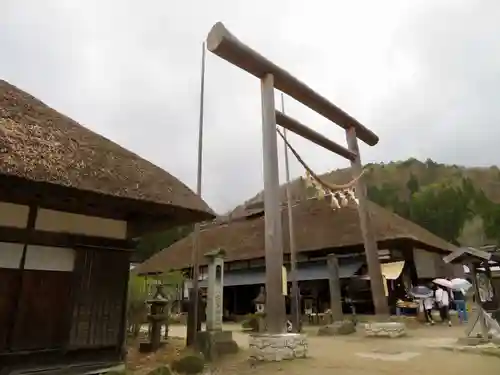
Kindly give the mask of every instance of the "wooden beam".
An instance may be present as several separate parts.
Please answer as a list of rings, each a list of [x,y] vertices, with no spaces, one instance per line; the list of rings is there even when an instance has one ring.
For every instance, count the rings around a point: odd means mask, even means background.
[[[264,194],[265,226],[265,250],[266,272],[266,320],[268,333],[280,333],[284,332],[286,315],[284,298],[282,291],[283,241],[282,228],[282,216],[280,210],[279,179],[279,173],[275,111],[273,75],[267,74],[261,81],[262,118],[263,150]]]
[[[364,142],[371,146],[377,145],[379,139],[378,136],[355,119],[329,101],[286,71],[276,65],[240,41],[226,29],[222,23],[218,22],[212,28],[207,37],[207,46],[208,50],[236,66],[261,79],[262,79],[268,74],[272,74],[274,78],[274,87],[292,97],[343,128],[346,129],[353,127],[356,131],[357,136]]]
[[[367,191],[364,176],[361,176],[356,183],[356,193],[359,203],[358,212],[365,251],[368,268],[368,272],[370,279],[372,296],[376,315],[389,316],[389,309],[387,297],[385,293],[384,283],[385,281],[382,276],[380,261],[378,257],[378,248],[374,232],[368,207]],[[358,176],[362,174],[362,164],[359,155],[359,150],[355,128],[351,128],[346,131],[346,136],[349,150],[357,154],[356,160],[351,162],[351,169],[353,176]]]
[[[121,250],[134,250],[136,245],[135,241],[105,238],[65,233],[57,233],[24,229],[20,228],[0,227],[0,242],[25,243],[33,245],[63,247],[86,246],[107,248]]]
[[[448,264],[449,263],[463,263],[467,260],[479,262],[484,261],[489,261],[492,257],[492,253],[470,247],[463,247],[456,250],[444,257],[443,256],[443,261]]]
[[[19,230],[24,233],[19,242],[23,243],[23,251],[19,267],[20,271],[19,275],[19,282],[16,284],[17,288],[16,294],[17,296],[14,307],[12,311],[12,315],[9,317],[10,321],[8,329],[7,340],[7,347],[11,348],[16,345],[16,333],[18,324],[17,317],[22,301],[21,302],[25,280],[25,272],[23,272],[25,267],[29,242],[29,238],[34,231],[38,210],[37,206],[32,204],[29,208],[27,227]]]
[[[6,352],[0,353],[0,361],[2,364],[2,370],[8,370],[12,369],[21,370],[31,370],[30,373],[41,373],[40,370],[43,369],[48,373],[55,375],[61,375],[71,373],[68,371],[76,371],[80,370],[84,373],[90,373],[94,371],[121,365],[123,362],[120,358],[120,353],[116,347],[105,347],[97,349],[93,348],[82,350],[65,351],[63,348],[51,349],[43,349],[17,352]]]
[[[321,134],[311,129],[305,125],[281,112],[276,109],[276,123],[281,126],[310,141],[330,151],[351,161],[355,161],[357,154],[340,145],[335,142],[330,140]]]

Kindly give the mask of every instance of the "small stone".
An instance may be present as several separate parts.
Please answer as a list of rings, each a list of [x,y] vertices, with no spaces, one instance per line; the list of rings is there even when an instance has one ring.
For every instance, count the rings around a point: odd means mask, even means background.
[[[356,330],[354,322],[347,320],[339,321],[319,328],[318,332],[318,336],[327,336],[344,335],[348,335],[356,332]]]
[[[396,338],[401,337],[406,335],[406,327],[404,323],[400,322],[376,322],[372,323],[365,324],[365,336],[370,337],[381,337]]]

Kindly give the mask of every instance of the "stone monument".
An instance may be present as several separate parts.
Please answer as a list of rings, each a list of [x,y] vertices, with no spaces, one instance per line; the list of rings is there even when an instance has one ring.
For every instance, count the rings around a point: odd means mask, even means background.
[[[223,289],[224,257],[225,253],[223,249],[218,249],[204,255],[208,258],[208,278],[207,305],[206,314],[207,318],[206,325],[206,330],[198,333],[198,344],[199,349],[204,355],[207,360],[212,361],[224,354],[234,353],[238,351],[238,347],[232,336],[232,331],[223,331]]]

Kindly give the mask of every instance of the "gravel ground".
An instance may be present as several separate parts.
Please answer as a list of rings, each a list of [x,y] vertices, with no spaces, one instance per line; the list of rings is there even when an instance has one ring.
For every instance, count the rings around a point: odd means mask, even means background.
[[[500,371],[500,358],[467,353],[447,351],[431,347],[445,345],[455,342],[457,337],[463,335],[464,327],[447,327],[435,326],[410,330],[410,337],[397,339],[368,339],[359,334],[343,337],[317,337],[312,334],[309,338],[309,350],[310,358],[286,362],[254,365],[248,362],[246,350],[247,344],[247,338],[245,334],[240,332],[234,332],[234,337],[243,349],[238,356],[226,358],[223,362],[212,366],[210,373],[224,375],[242,374],[269,375],[280,374],[299,375],[319,375],[329,374],[335,372],[343,375],[390,374],[420,375],[430,373],[441,375],[470,375],[474,373],[484,375],[498,375]]]

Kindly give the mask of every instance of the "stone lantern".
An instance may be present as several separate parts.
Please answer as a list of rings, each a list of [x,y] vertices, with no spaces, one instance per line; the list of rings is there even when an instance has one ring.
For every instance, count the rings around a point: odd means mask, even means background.
[[[265,293],[265,288],[261,286],[259,294],[253,301],[255,305],[256,311],[256,313],[261,314],[263,314],[265,311],[265,302],[266,298]]]
[[[148,321],[150,324],[150,338],[149,342],[143,343],[140,344],[140,352],[152,352],[158,350],[162,346],[161,337],[161,328],[168,318],[168,314],[165,310],[168,304],[168,300],[165,295],[162,284],[157,284],[155,293],[151,299],[145,302],[150,306],[150,314],[148,314]]]

